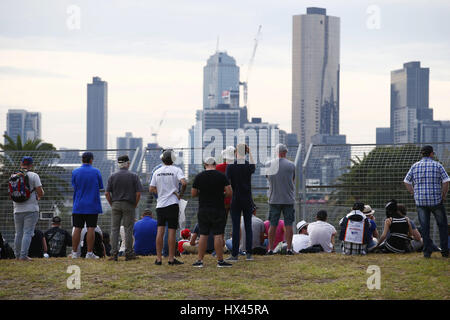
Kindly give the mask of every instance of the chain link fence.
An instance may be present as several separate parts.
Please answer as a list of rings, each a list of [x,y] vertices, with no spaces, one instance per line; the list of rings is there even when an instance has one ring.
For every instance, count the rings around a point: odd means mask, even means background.
[[[359,201],[369,204],[376,211],[375,216],[379,232],[382,228],[384,219],[384,204],[393,198],[407,206],[409,217],[418,225],[417,214],[412,196],[407,192],[403,185],[403,180],[411,165],[420,159],[420,145],[311,145],[307,149],[300,146],[288,146],[289,151],[287,157],[296,164],[296,223],[302,219],[312,223],[318,210],[326,209],[328,213],[328,221],[339,231],[338,221],[349,212],[353,203]],[[71,176],[73,170],[81,165],[81,155],[86,150],[58,150],[56,151],[12,151],[0,152],[0,231],[7,242],[13,245],[15,232],[12,201],[8,198],[7,186],[10,175],[19,168],[20,161],[23,156],[32,156],[34,160],[34,171],[40,176],[45,194],[39,204],[41,217],[36,228],[44,232],[51,227],[51,216],[60,216],[62,220],[62,227],[71,232],[72,195]],[[145,208],[150,208],[155,212],[156,201],[148,191],[152,171],[161,164],[160,155],[163,149],[157,148],[121,150],[90,150],[94,155],[94,166],[101,171],[105,188],[110,175],[118,169],[116,160],[119,155],[128,154],[131,160],[130,170],[135,172],[140,176],[144,189],[136,214],[138,220]],[[199,152],[202,160],[202,150],[195,150],[187,148],[174,148],[177,159],[174,164],[181,168],[188,180],[188,187],[184,197],[188,202],[186,210],[186,227],[192,230],[197,221],[198,198],[190,198],[190,189],[195,175],[203,169],[201,163],[193,163],[194,153]],[[257,169],[252,178],[252,186],[254,201],[257,207],[257,216],[263,220],[267,220],[269,208],[266,195],[268,186],[262,169],[266,160],[273,156],[273,150],[269,148],[256,156]],[[98,224],[104,232],[111,232],[111,210],[102,190],[101,195],[103,214],[99,216]],[[450,144],[436,143],[434,146],[438,159],[446,169],[450,168]],[[231,237],[231,217],[227,223],[225,234],[226,238]],[[434,241],[439,244],[436,224],[431,229]],[[218,163],[222,162],[220,155],[215,154]],[[335,247],[339,251],[338,240]],[[445,200],[446,208],[449,200]]]

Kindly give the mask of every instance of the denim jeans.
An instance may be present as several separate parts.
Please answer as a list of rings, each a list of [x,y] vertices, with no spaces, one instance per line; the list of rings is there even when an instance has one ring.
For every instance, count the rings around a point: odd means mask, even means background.
[[[227,239],[225,242],[225,244],[227,248],[231,253],[232,251],[232,239]],[[240,255],[244,255],[245,254],[243,250],[239,249],[239,253]]]
[[[243,212],[244,223],[246,239],[246,253],[252,253],[252,241],[253,237],[251,220],[252,222],[252,210],[251,206],[236,206],[231,205],[232,230],[232,256],[238,256],[240,243],[240,232],[241,212]]]
[[[32,238],[34,234],[35,227],[39,219],[39,212],[21,212],[17,213],[14,213],[15,231],[15,246],[14,250],[16,258],[26,258],[28,255],[29,248]]]
[[[417,206],[419,222],[421,226],[422,235],[424,244],[423,251],[425,256],[430,256],[433,250],[433,245],[432,241],[430,237],[430,217],[432,212],[439,228],[440,245],[443,253],[448,252],[448,222],[446,213],[443,204],[440,204],[435,206]]]

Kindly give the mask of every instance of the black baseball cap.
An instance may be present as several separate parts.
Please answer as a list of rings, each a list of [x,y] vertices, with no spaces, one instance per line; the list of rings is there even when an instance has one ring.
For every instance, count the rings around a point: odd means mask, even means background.
[[[52,222],[54,223],[58,223],[57,224],[61,223],[61,218],[59,216],[55,216],[52,218]]]
[[[130,161],[129,157],[127,156],[129,155],[121,155],[123,156],[119,156],[118,159],[118,163],[124,163]]]

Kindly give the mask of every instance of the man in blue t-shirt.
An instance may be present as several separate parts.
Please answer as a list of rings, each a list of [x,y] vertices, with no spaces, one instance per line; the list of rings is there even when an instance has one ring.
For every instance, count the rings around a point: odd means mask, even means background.
[[[95,234],[95,229],[97,226],[98,214],[102,214],[102,209],[100,199],[100,191],[104,188],[100,171],[96,168],[92,167],[94,157],[91,152],[85,152],[82,156],[82,167],[75,169],[72,173],[72,185],[74,190],[73,197],[73,204],[72,217],[74,229],[72,243],[73,247],[72,254],[72,258],[78,258],[77,248],[80,242],[81,231],[86,224],[87,229],[87,250],[86,259],[96,259],[100,258],[93,253]]]
[[[134,233],[133,231],[134,239],[134,250],[136,255],[156,255],[156,245],[157,225],[157,221],[153,219],[153,215],[150,209],[145,209],[141,220],[137,221],[134,226]]]

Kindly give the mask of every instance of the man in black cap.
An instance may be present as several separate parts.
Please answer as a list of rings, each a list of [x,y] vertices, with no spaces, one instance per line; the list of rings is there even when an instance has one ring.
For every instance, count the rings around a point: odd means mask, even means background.
[[[447,235],[448,224],[447,215],[443,203],[448,192],[450,179],[444,167],[438,162],[433,160],[434,154],[433,147],[429,145],[422,147],[421,151],[423,158],[419,161],[412,165],[404,180],[405,187],[414,197],[416,205],[424,243],[423,253],[425,258],[430,258],[433,251],[432,241],[430,237],[430,217],[432,212],[438,225],[440,239],[441,251],[442,256],[448,258],[449,254],[448,243],[448,233]]]
[[[135,209],[138,205],[143,189],[141,182],[137,174],[129,171],[130,161],[128,155],[121,155],[118,159],[119,170],[110,176],[108,180],[105,196],[112,208],[111,239],[111,256],[110,260],[118,261],[118,239],[122,222],[125,230],[125,261],[137,259],[133,249],[133,228],[135,220]]]
[[[50,257],[66,257],[66,247],[72,246],[72,238],[70,233],[65,230],[61,228],[61,219],[58,215],[52,218],[52,227],[44,233],[47,245],[47,252]]]

